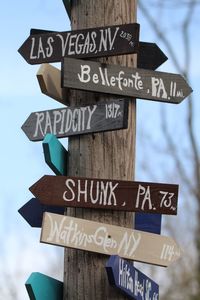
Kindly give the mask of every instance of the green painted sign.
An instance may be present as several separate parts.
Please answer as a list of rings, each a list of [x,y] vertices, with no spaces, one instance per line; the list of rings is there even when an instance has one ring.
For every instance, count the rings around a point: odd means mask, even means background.
[[[59,300],[63,299],[63,282],[57,280],[51,277],[45,275],[38,272],[33,272],[28,279],[25,284],[30,300]]]
[[[52,170],[56,175],[67,175],[67,162],[68,152],[55,136],[52,134],[47,134],[44,139],[43,143],[43,147],[45,160],[47,164]]]

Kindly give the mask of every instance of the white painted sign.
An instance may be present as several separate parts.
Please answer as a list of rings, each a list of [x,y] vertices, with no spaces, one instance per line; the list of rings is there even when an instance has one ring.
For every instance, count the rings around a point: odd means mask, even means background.
[[[101,223],[65,216],[49,213],[45,213],[44,215],[41,236],[41,242],[73,248],[106,254],[107,255],[118,255],[124,258],[131,259],[137,261],[163,266],[167,266],[179,258],[181,254],[181,250],[179,247],[171,238],[154,234],[134,230],[117,226]],[[170,247],[171,251],[166,253],[166,247]]]

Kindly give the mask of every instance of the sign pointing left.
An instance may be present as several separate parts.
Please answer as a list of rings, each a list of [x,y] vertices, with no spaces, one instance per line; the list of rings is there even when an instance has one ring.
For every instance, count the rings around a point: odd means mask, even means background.
[[[148,299],[155,300],[159,300],[159,286],[152,280],[133,266],[133,263],[125,260],[116,255],[112,255],[109,259],[106,264],[106,269],[108,277],[109,283],[114,286],[131,299],[138,300]]]
[[[93,28],[64,32],[55,32],[30,35],[26,41],[21,46],[18,51],[29,64],[37,64],[55,62],[60,62],[63,57],[67,56],[83,58],[94,57],[101,57],[124,54],[135,53],[138,51],[139,37],[139,24],[135,23],[121,25]]]
[[[59,206],[53,206],[41,204],[39,200],[37,198],[33,198],[30,200],[17,211],[20,213],[20,214],[26,221],[31,227],[37,228],[41,228],[42,224],[43,213],[46,212],[52,212],[50,213],[60,214],[64,215],[64,208]]]

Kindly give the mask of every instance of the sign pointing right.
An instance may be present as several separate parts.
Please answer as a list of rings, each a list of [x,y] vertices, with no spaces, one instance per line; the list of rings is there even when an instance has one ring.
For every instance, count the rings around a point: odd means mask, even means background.
[[[103,63],[91,61],[86,61],[77,59],[67,58],[65,56],[62,66],[62,81],[63,87],[69,88],[103,93],[126,96],[156,101],[178,104],[188,96],[192,91],[192,90],[185,80],[181,75],[135,68],[126,67],[115,65],[111,65]]]
[[[181,257],[182,251],[178,244],[171,238],[166,236],[160,236],[156,234],[147,233],[118,226],[91,221],[83,219],[65,216],[49,213],[44,213],[43,218],[42,228],[40,241],[44,243],[83,250],[110,255],[117,255],[131,260],[163,266],[168,266]]]

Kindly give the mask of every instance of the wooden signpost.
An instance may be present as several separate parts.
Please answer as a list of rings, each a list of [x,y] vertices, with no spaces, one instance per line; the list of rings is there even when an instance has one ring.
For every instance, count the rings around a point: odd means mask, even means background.
[[[134,53],[138,52],[139,32],[139,24],[135,23],[120,25],[110,26],[63,32],[55,32],[33,35],[29,36],[27,40],[23,44],[18,51],[29,64],[37,64],[55,62],[60,62],[62,58],[67,56],[83,58],[94,57],[102,57],[125,54]]]
[[[63,299],[63,282],[62,282],[51,277],[45,275],[38,272],[33,272],[28,279],[25,284],[30,300],[59,300]]]
[[[68,92],[67,89],[62,89],[61,86],[61,71],[55,67],[49,64],[42,64],[39,69],[37,73],[37,77],[40,88],[42,93],[65,105],[69,104],[68,103],[67,96]]]
[[[154,70],[156,69],[165,62],[168,58],[158,46],[156,43],[140,42],[139,43],[139,49],[137,55],[137,67],[147,69]],[[51,31],[40,29],[31,29],[30,31],[30,35],[42,34],[46,33],[52,33],[56,31]]]
[[[67,168],[68,152],[55,136],[51,134],[47,134],[44,139],[43,144],[43,148],[45,160],[47,164],[52,170],[56,175],[67,175]]]
[[[106,265],[106,269],[108,277],[110,284],[114,286],[131,299],[138,300],[148,299],[151,300],[159,300],[159,286],[152,280],[133,266],[133,264],[123,259],[116,255],[111,255]]]
[[[65,108],[31,113],[31,114],[22,126],[22,129],[31,141],[38,141],[43,140],[47,133],[51,133],[55,135],[59,138],[68,137],[68,136],[108,131],[127,128],[128,118],[128,104],[126,101],[117,99],[109,102],[101,102],[91,105],[75,107],[70,106]]]
[[[50,212],[52,213],[64,215],[64,208],[59,206],[52,206],[41,204],[39,200],[37,198],[33,198],[30,200],[17,211],[20,213],[20,214],[26,221],[31,227],[40,228],[41,228],[42,224],[43,213],[46,212]]]
[[[33,194],[36,197],[40,199],[41,203],[49,205],[54,205],[70,207],[78,207],[102,209],[108,209],[126,211],[133,211],[159,213],[173,215],[177,215],[178,185],[172,184],[152,183],[116,180],[96,179],[77,177],[57,176],[45,175],[34,184],[29,189]]]
[[[62,66],[62,81],[63,87],[82,90],[92,91],[117,95],[135,97],[143,99],[172,103],[178,104],[190,94],[192,90],[181,75],[134,68],[129,68],[116,65],[110,65],[98,62],[80,60],[69,58],[64,58],[64,62]]]
[[[131,259],[137,261],[163,266],[168,266],[179,258],[181,254],[181,250],[174,240],[168,237],[153,234],[112,225],[90,221],[82,219],[49,213],[44,213],[41,235],[40,241],[44,243],[78,249],[110,255],[116,254],[124,258]]]

